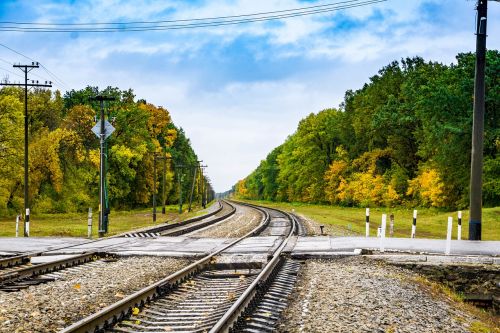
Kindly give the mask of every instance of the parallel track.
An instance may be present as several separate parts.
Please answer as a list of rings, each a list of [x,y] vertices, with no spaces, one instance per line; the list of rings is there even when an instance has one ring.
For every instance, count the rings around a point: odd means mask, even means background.
[[[234,241],[204,258],[153,284],[64,329],[60,333],[79,332],[160,332],[168,331],[189,332],[228,332],[246,317],[252,313],[261,298],[265,296],[268,289],[279,275],[282,267],[288,267],[283,255],[286,244],[296,232],[298,221],[287,213],[271,209],[252,206],[264,213],[264,219],[260,225],[246,235]],[[262,233],[274,220],[288,219],[289,228],[279,226],[280,233],[286,229],[286,234],[280,237],[281,243],[265,265],[253,263],[245,264],[217,263],[218,256],[244,239]]]
[[[56,250],[60,250],[91,243],[96,243],[111,238],[123,237],[124,234],[104,238],[90,241],[74,245],[64,246],[49,250],[4,258],[0,259],[0,291],[18,291],[26,288],[32,285],[53,281],[55,279],[45,274],[62,270],[87,263],[101,258],[102,254],[95,252],[90,252],[41,264],[31,265],[31,258],[47,255]],[[235,207],[225,201],[224,204],[220,203],[220,207],[213,212],[178,223],[155,227],[159,232],[168,234],[170,236],[180,235],[222,220],[227,218],[235,213]],[[215,217],[216,214],[221,213],[225,209],[228,211],[220,216]]]

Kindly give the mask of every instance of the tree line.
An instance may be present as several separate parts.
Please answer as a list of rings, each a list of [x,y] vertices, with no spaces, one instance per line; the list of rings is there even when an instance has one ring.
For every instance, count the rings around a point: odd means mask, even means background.
[[[89,86],[84,89],[67,91],[63,96],[59,91],[53,92],[46,89],[36,89],[29,92],[28,100],[29,122],[29,194],[32,210],[36,213],[51,213],[81,211],[98,206],[99,180],[99,140],[91,130],[98,120],[100,107],[97,101],[92,101],[92,97],[100,94],[116,98],[116,101],[106,102],[106,119],[112,123],[116,130],[107,140],[107,186],[109,193],[110,208],[125,209],[148,206],[152,203],[154,154],[167,158],[166,175],[162,175],[162,161],[157,159],[157,202],[161,203],[162,177],[165,176],[167,203],[177,203],[179,199],[179,179],[182,185],[183,201],[189,198],[194,172],[189,166],[198,165],[198,159],[183,129],[174,124],[167,109],[136,98],[132,90],[122,90],[111,87],[102,90]],[[23,211],[24,89],[4,86],[0,91],[0,216]],[[200,176],[198,172],[195,184],[195,200],[199,200]],[[186,167],[175,169],[174,165]]]
[[[463,53],[456,55],[457,63],[449,65],[424,60],[420,56],[392,62],[383,68],[357,91],[348,90],[340,106],[311,114],[301,120],[296,131],[268,155],[252,173],[233,187],[235,194],[241,198],[313,203],[328,203],[345,206],[394,206],[399,205],[433,207],[463,208],[468,206],[475,60],[475,53]],[[487,54],[484,146],[483,204],[491,206],[500,204],[500,58],[498,50],[488,50]]]

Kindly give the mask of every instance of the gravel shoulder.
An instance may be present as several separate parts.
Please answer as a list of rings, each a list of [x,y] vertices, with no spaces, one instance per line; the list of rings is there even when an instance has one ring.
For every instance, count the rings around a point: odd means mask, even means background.
[[[188,261],[168,258],[148,257],[130,257],[103,264],[72,274],[65,274],[63,279],[36,286],[32,286],[24,291],[11,293],[0,292],[0,332],[18,333],[23,332],[38,332],[43,333],[56,332],[76,321],[81,319],[122,298],[186,266]]]
[[[256,210],[242,205],[236,205],[237,210],[232,216],[225,220],[215,224],[207,228],[187,234],[189,237],[204,238],[235,238],[240,237],[249,232],[260,224],[263,215]]]
[[[361,257],[332,260],[309,260],[303,266],[299,275],[299,280],[289,305],[285,311],[278,332],[300,332],[409,332],[471,332],[471,326],[477,324],[476,317],[460,309],[452,300],[441,295],[433,296],[416,282],[418,275],[403,269]]]

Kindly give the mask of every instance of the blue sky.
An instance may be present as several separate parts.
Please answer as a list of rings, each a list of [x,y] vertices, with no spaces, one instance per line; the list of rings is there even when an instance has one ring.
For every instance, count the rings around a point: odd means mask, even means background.
[[[176,124],[184,128],[200,158],[209,166],[208,172],[217,191],[225,191],[238,180],[249,174],[267,154],[294,132],[299,120],[312,112],[340,105],[346,89],[358,89],[383,66],[394,60],[418,55],[428,60],[451,63],[458,52],[475,51],[475,1],[459,0],[391,0],[359,8],[277,21],[197,29],[144,32],[86,33],[38,33],[2,32],[0,42],[40,62],[64,82],[53,87],[63,91],[82,88],[88,85],[103,87],[116,86],[122,89],[133,88],[137,97],[168,108]],[[110,0],[106,1],[16,1],[2,0],[0,4],[0,21],[64,23],[121,22],[199,18],[279,10],[331,3],[336,1],[260,0],[164,1],[137,0],[133,1]],[[500,43],[500,3],[489,1],[488,49],[499,49]],[[28,61],[19,55],[0,46],[0,75],[14,81],[22,79],[7,71],[17,72],[8,64]],[[33,79],[50,78],[47,72],[40,68]]]

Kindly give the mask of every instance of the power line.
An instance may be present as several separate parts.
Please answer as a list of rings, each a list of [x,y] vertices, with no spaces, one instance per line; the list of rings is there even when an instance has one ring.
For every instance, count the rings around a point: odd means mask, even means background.
[[[19,77],[23,78],[25,77],[21,75],[10,70],[3,67],[0,67],[0,69],[1,69],[10,73]]]
[[[33,62],[35,62],[45,70],[49,76],[51,76],[53,80],[52,81],[58,85],[62,87],[70,88],[67,84],[50,71],[42,64],[38,62],[32,58],[2,43],[0,43],[0,47],[1,46]],[[32,75],[47,81],[51,81],[37,74],[32,73]],[[0,59],[1,60],[7,63],[12,65],[12,63],[2,59]],[[56,82],[58,81],[59,83]]]
[[[152,31],[173,30],[212,27],[269,21],[316,14],[333,12],[340,10],[365,6],[388,1],[386,0],[368,0],[364,1],[354,0],[329,5],[329,7],[316,9],[309,9],[313,7],[305,7],[300,10],[293,11],[289,9],[287,13],[275,15],[266,15],[258,17],[239,19],[232,19],[228,20],[221,17],[223,19],[203,19],[181,20],[190,22],[200,20],[208,21],[209,22],[177,24],[161,24],[145,25],[141,26],[136,23],[120,23],[120,26],[114,27],[80,28],[68,28],[24,27],[12,26],[0,27],[0,31],[23,32],[91,32],[97,33],[108,32],[127,32]],[[180,20],[168,22],[182,22]],[[246,17],[252,14],[245,14]],[[233,17],[243,17],[241,15]],[[259,14],[253,14],[255,17]],[[133,24],[128,27],[127,24]]]
[[[133,24],[148,24],[171,23],[195,21],[200,21],[217,20],[233,18],[248,17],[265,15],[297,11],[316,8],[326,7],[348,3],[358,2],[361,0],[350,0],[346,1],[341,1],[333,3],[318,5],[302,7],[291,9],[271,11],[246,14],[233,15],[202,18],[186,19],[169,20],[147,21],[114,22],[103,22],[81,23],[62,23],[36,22],[22,22],[6,21],[0,22],[0,24],[34,25],[38,25],[42,26],[46,25],[51,26],[83,26],[108,25]]]

